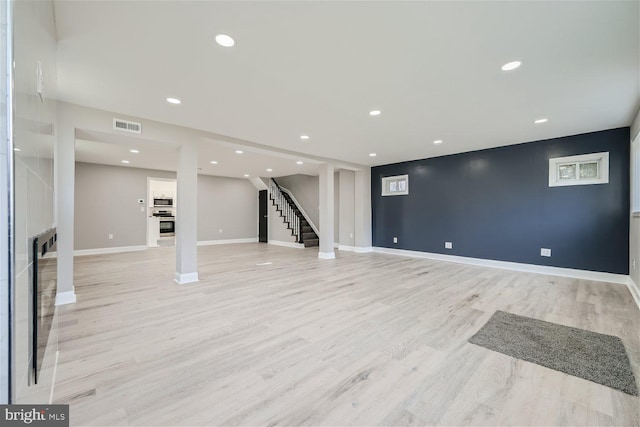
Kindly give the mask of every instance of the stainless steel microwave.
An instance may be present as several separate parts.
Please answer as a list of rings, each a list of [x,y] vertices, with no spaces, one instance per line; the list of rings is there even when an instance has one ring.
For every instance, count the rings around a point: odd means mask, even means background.
[[[160,207],[173,206],[173,199],[171,198],[154,198],[154,207]]]

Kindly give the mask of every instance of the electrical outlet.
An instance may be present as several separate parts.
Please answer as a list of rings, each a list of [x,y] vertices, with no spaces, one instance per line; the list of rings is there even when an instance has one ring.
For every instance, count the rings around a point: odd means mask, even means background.
[[[393,243],[398,243],[398,238],[397,237],[393,237]]]
[[[113,240],[113,234],[109,234],[108,237],[109,240]]]
[[[140,211],[143,212],[145,211],[145,208],[144,207],[140,207]]]
[[[219,230],[220,235],[221,234],[223,233],[223,229],[221,227]]]
[[[349,237],[352,238],[353,238],[353,233],[350,233]]]
[[[452,242],[445,242],[445,248],[448,249],[452,249]]]
[[[551,249],[545,248],[541,248],[540,255],[544,257],[551,257]]]
[[[636,261],[637,260],[633,259],[631,265],[632,263],[632,268],[635,269],[636,267]]]

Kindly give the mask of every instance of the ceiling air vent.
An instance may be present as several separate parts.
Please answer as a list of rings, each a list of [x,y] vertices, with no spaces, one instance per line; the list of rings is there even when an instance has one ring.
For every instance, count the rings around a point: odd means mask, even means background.
[[[140,134],[141,132],[141,123],[133,122],[125,120],[113,118],[113,128],[116,130]]]

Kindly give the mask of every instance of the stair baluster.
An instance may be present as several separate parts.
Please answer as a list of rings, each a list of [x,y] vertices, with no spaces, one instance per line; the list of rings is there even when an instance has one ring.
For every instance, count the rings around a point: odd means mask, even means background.
[[[270,179],[269,184],[269,197],[283,221],[287,224],[287,228],[291,231],[297,243],[304,244],[305,247],[312,246],[318,246],[318,237],[311,229],[308,222],[289,196],[285,194],[275,180]]]

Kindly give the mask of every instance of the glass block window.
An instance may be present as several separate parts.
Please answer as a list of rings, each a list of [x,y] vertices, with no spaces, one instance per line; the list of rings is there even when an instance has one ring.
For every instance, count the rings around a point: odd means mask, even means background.
[[[409,190],[408,175],[399,175],[401,176],[382,177],[382,196],[408,195]]]
[[[589,185],[590,184],[604,184],[608,183],[609,177],[609,152],[554,158],[549,159],[549,186]]]

